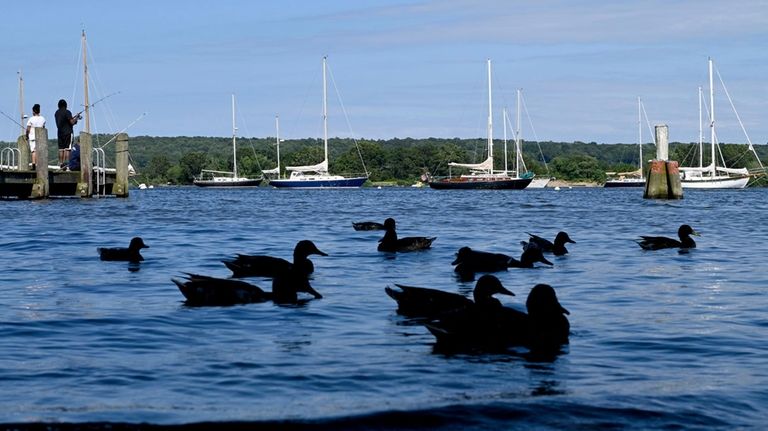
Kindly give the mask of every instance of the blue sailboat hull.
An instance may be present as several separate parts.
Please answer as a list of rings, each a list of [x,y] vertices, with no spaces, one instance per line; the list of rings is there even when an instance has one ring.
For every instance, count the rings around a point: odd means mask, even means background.
[[[314,179],[284,179],[270,180],[268,185],[278,188],[311,189],[320,188],[359,188],[364,184],[368,177],[353,177],[355,178],[325,179],[320,178]]]

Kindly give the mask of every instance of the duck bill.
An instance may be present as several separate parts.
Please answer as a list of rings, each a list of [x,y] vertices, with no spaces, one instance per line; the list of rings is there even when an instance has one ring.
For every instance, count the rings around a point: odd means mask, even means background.
[[[460,263],[461,261],[461,260],[458,256],[452,263],[451,261],[451,265],[456,265]]]
[[[314,254],[316,254],[322,256],[328,256],[328,254],[318,249],[315,249]]]
[[[560,306],[561,312],[567,315],[570,315],[570,312],[566,309],[564,307]]]
[[[308,284],[304,287],[303,291],[312,295],[314,298],[319,299],[323,296]]]
[[[500,286],[499,291],[496,293],[512,296],[516,296],[513,292],[502,286]]]
[[[700,236],[702,235],[698,232],[694,230],[691,233],[691,235],[696,236]]]

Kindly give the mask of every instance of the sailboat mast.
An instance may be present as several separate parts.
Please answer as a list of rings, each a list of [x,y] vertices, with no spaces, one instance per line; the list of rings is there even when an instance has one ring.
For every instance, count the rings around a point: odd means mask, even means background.
[[[703,95],[701,86],[698,87],[699,117],[699,168],[703,167],[703,124],[702,103]]]
[[[488,88],[488,117],[487,126],[488,152],[488,156],[492,161],[493,155],[493,136],[492,129],[493,131],[492,121],[492,91],[491,68],[491,60],[487,58]],[[493,165],[491,162],[489,173],[493,173]]]
[[[516,164],[515,168],[517,177],[520,177],[520,159],[522,158],[521,151],[521,89],[518,88],[516,93],[517,97],[517,104],[516,127],[516,139],[515,146],[516,160]]]
[[[507,175],[508,169],[508,161],[507,138],[507,111],[505,106],[503,109],[503,130],[504,152],[504,174]]]
[[[276,139],[277,161],[277,170],[278,178],[280,178],[280,153],[279,146],[280,148],[279,127],[279,116],[275,116],[276,128]]]
[[[237,130],[235,119],[235,96],[233,93],[231,98],[232,102],[232,130],[233,136],[232,140],[233,144],[233,168],[234,178],[236,179],[238,178],[237,169],[236,141]]]
[[[640,178],[643,179],[643,162],[642,147],[643,143],[642,138],[642,104],[641,99],[638,95],[638,134],[639,156]]]
[[[326,68],[327,56],[324,56],[322,65],[323,67],[322,73],[323,83],[323,123],[323,129],[324,151],[325,161],[327,167],[328,157],[328,145],[327,122],[327,89],[326,72]]]
[[[714,94],[713,81],[713,63],[711,57],[708,60],[709,79],[710,93],[710,121],[711,143],[711,152],[712,174],[713,178],[716,174],[715,157],[716,157],[715,150],[716,141],[715,126]]]
[[[83,60],[83,68],[84,90],[84,105],[85,125],[84,130],[87,134],[91,132],[90,125],[90,115],[89,117],[90,108],[88,88],[88,75],[86,39],[86,34],[83,28],[81,38],[82,42]]]
[[[25,132],[24,119],[24,108],[23,85],[23,78],[20,70],[18,71],[19,91],[19,109],[20,121],[19,123],[21,127],[21,133],[23,136]]]

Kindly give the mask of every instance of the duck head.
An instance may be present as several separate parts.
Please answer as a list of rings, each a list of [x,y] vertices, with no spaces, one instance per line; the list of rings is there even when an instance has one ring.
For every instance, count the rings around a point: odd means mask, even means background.
[[[303,240],[298,242],[294,250],[294,259],[300,258],[303,259],[313,254],[324,256],[328,256],[327,254],[319,250],[313,242],[309,240]]]
[[[476,303],[479,303],[495,294],[503,294],[511,296],[515,296],[515,294],[504,287],[498,278],[487,273],[479,278],[474,289],[473,296]]]
[[[566,232],[562,231],[560,231],[556,236],[554,243],[556,244],[575,243],[577,243],[576,242],[572,240]]]
[[[135,237],[130,241],[129,248],[131,250],[133,250],[137,251],[144,248],[149,248],[149,246],[144,243],[141,237]]]
[[[396,223],[394,219],[392,218],[387,218],[384,223],[384,226],[386,230],[395,230],[396,228]]]
[[[691,235],[697,236],[701,235],[697,232],[690,226],[686,224],[684,224],[679,227],[678,231],[678,235],[680,239],[682,239]]]
[[[526,307],[530,315],[570,314],[568,310],[561,306],[557,298],[555,291],[550,285],[544,284],[537,284],[531,291],[528,296],[526,303]]]
[[[523,251],[520,261],[526,265],[533,265],[533,263],[540,262],[550,266],[554,264],[546,259],[543,254],[540,248],[536,247],[531,247]]]
[[[472,252],[471,248],[464,246],[466,247],[461,247],[456,254],[456,259],[450,264],[455,265],[456,265],[466,260]]]

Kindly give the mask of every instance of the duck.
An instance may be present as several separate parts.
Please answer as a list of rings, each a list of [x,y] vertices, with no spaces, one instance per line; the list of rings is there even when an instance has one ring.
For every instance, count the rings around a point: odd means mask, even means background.
[[[437,345],[455,347],[506,348],[513,346],[524,346],[532,351],[543,352],[558,351],[562,345],[569,343],[570,324],[567,317],[571,313],[559,303],[554,288],[546,284],[537,284],[531,290],[526,301],[527,313],[497,304],[479,304],[447,314],[424,324],[430,333],[435,336]]]
[[[273,299],[273,295],[257,286],[240,280],[219,278],[190,273],[186,273],[186,279],[182,280],[175,278],[171,279],[186,299],[186,304],[194,306],[221,306],[265,302]]]
[[[295,267],[308,276],[314,272],[314,264],[308,258],[309,255],[329,256],[324,252],[320,251],[312,241],[308,240],[301,240],[296,244],[293,254],[293,263],[281,258],[263,255],[251,255],[237,254],[235,258],[222,261],[232,272],[234,277],[241,278],[239,277],[259,276],[272,278],[278,275],[286,272]]]
[[[396,221],[392,218],[387,218],[384,223],[386,232],[383,238],[379,240],[378,251],[385,252],[406,252],[424,250],[430,248],[432,243],[437,237],[412,237],[398,238],[396,231]]]
[[[553,263],[546,259],[539,248],[531,247],[523,251],[519,260],[505,254],[477,251],[465,246],[459,249],[456,255],[456,259],[451,263],[455,266],[454,271],[461,276],[464,280],[473,279],[476,272],[491,272],[504,271],[510,268],[533,268],[535,262],[540,262],[547,265],[553,265]]]
[[[644,250],[654,250],[670,248],[675,248],[688,249],[696,247],[696,243],[691,237],[691,235],[700,236],[692,227],[686,224],[684,224],[679,227],[678,232],[679,241],[675,239],[661,236],[640,236],[641,239],[636,241]]]
[[[298,296],[298,292],[306,292],[318,299],[323,297],[309,283],[308,278],[302,273],[293,270],[289,270],[277,276],[272,280],[272,291],[268,292],[256,285],[237,279],[220,278],[190,273],[186,273],[186,279],[182,280],[174,278],[172,279],[186,299],[186,304],[193,306],[225,306],[272,301],[278,304],[297,304],[302,302]]]
[[[111,248],[98,247],[97,250],[100,256],[100,260],[105,261],[127,261],[133,263],[137,263],[144,260],[143,256],[140,254],[140,250],[144,248],[149,248],[149,246],[144,243],[142,237],[135,237],[131,239],[128,248],[117,247]]]
[[[368,221],[362,222],[354,222],[352,223],[354,230],[359,231],[384,230],[385,230],[384,224],[378,222]]]
[[[475,304],[490,304],[501,306],[501,302],[492,295],[500,294],[515,296],[513,292],[504,287],[497,277],[487,274],[479,278],[473,291],[473,297],[474,301],[460,294],[429,288],[407,286],[399,284],[394,284],[399,290],[385,286],[385,292],[398,303],[397,313],[412,318],[434,319],[446,313],[467,308]]]
[[[560,231],[556,236],[554,242],[548,240],[539,236],[526,232],[530,237],[528,242],[524,241],[520,241],[524,250],[531,247],[538,247],[544,252],[552,253],[556,256],[562,256],[568,253],[568,251],[565,246],[566,243],[577,243],[572,240],[566,232]]]

